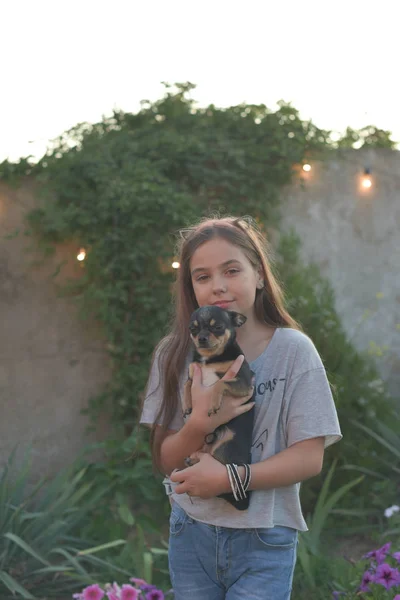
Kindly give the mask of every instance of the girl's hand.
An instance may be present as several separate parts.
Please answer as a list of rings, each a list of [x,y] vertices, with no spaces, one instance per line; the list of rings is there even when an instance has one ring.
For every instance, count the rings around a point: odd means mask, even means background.
[[[216,414],[209,415],[209,410],[216,403],[215,399],[223,393],[224,381],[235,378],[244,360],[244,356],[240,355],[234,362],[222,378],[214,384],[210,386],[204,386],[202,383],[202,375],[201,368],[195,363],[191,388],[192,410],[189,420],[191,424],[206,434],[211,433],[219,426],[228,422],[232,419],[250,410],[254,406],[254,402],[245,403],[252,397],[254,388],[248,396],[237,398],[231,396],[223,395],[221,407]]]
[[[195,452],[190,458],[200,460],[194,465],[182,470],[176,470],[171,473],[170,478],[172,482],[179,482],[175,489],[175,493],[179,494],[188,493],[189,496],[196,496],[205,499],[214,497],[231,490],[226,467],[209,454],[200,452]]]

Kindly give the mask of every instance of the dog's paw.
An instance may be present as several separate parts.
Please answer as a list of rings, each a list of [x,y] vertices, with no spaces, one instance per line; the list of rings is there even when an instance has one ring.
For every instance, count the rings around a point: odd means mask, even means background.
[[[192,408],[189,408],[184,411],[183,416],[185,418],[189,416],[192,412]]]
[[[186,457],[184,460],[185,465],[188,467],[193,466],[194,463],[193,462],[191,458],[190,457]]]

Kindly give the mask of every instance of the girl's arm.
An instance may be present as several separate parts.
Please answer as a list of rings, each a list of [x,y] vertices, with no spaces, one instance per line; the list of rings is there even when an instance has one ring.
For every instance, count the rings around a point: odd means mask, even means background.
[[[298,442],[286,449],[271,457],[251,466],[252,480],[251,479],[250,489],[254,490],[275,488],[288,486],[300,482],[317,475],[321,472],[323,463],[324,449],[324,437],[318,437]],[[244,478],[244,469],[242,466],[239,470],[240,475]]]
[[[267,459],[251,465],[251,480],[249,490],[271,489],[288,486],[303,481],[320,473],[322,467],[324,451],[324,437],[318,437],[295,443],[290,447]],[[187,492],[191,495],[203,498],[209,498],[231,491],[226,467],[220,463],[208,454],[196,453],[200,460],[197,464],[182,471],[174,472],[171,476],[171,481],[182,482],[174,489],[177,494]],[[244,467],[239,467],[239,474],[244,480]]]
[[[185,469],[184,459],[188,457],[192,454],[201,449],[204,444],[204,438],[206,434],[201,429],[197,429],[189,419],[185,425],[178,431],[168,430],[166,435],[160,426],[157,427],[156,434],[156,443],[161,436],[163,439],[161,446],[161,465],[165,474],[169,474],[175,469]]]

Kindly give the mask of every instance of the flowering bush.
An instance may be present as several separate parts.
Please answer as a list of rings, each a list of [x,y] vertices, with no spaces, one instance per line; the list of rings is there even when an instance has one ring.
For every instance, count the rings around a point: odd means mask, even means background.
[[[98,583],[91,585],[85,588],[79,593],[73,595],[74,600],[102,600],[106,598],[109,600],[164,600],[166,596],[173,594],[172,589],[165,593],[153,585],[148,584],[144,579],[131,578],[130,581],[135,585],[127,584],[120,586],[116,583],[110,584],[106,584],[103,590]]]
[[[362,568],[357,581],[353,581],[352,590],[344,591],[333,591],[333,600],[369,599],[380,600],[400,600],[400,573],[399,569],[400,557],[400,552],[390,552],[391,546],[391,541],[377,550],[373,550],[364,555],[358,566]]]

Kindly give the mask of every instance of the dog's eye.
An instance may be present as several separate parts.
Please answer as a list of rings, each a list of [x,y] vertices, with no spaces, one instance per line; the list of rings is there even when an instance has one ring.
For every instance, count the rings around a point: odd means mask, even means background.
[[[189,330],[192,335],[197,335],[199,330],[195,326],[191,326],[190,328],[189,326]]]
[[[225,330],[225,327],[221,324],[219,324],[214,326],[214,330],[218,332],[221,332]]]

